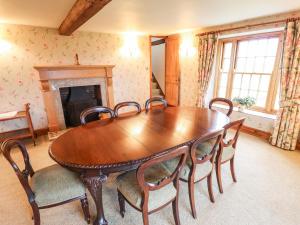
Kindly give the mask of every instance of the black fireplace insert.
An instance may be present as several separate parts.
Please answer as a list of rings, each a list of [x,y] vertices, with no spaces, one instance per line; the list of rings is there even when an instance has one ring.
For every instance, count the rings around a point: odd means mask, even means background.
[[[95,106],[102,106],[101,90],[100,85],[91,85],[89,86],[64,87],[59,89],[61,98],[64,115],[65,122],[67,127],[74,127],[80,125],[80,114],[84,109]]]

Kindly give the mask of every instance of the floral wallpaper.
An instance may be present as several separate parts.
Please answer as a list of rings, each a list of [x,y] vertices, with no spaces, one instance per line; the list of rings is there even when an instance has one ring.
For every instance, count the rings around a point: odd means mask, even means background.
[[[0,24],[0,104],[1,102],[0,112],[4,112],[23,109],[23,104],[29,102],[31,105],[31,111],[34,127],[36,129],[47,128],[47,119],[38,78],[38,73],[32,66],[43,65],[74,64],[74,57],[77,52],[80,64],[89,65],[106,65],[110,64],[115,65],[113,71],[114,99],[115,103],[122,101],[131,100],[136,101],[143,105],[145,101],[149,96],[150,91],[149,76],[149,48],[148,37],[144,36],[139,36],[134,54],[124,54],[124,35],[120,34],[106,34],[86,32],[76,32],[71,36],[60,36],[55,29],[15,25]],[[24,121],[19,120],[0,123],[0,132],[25,127]]]

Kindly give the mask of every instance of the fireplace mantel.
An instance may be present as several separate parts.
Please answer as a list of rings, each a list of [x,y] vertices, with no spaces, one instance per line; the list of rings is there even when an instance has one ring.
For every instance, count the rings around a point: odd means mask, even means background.
[[[48,121],[48,125],[49,131],[57,131],[61,130],[65,128],[64,119],[62,123],[62,113],[59,91],[56,87],[58,83],[60,84],[65,81],[66,83],[70,82],[74,86],[77,80],[87,82],[87,79],[89,79],[94,83],[99,80],[99,84],[105,87],[105,106],[112,108],[114,107],[113,87],[112,76],[112,70],[115,65],[61,65],[57,66],[37,66],[33,67],[39,72],[39,77],[45,105]]]

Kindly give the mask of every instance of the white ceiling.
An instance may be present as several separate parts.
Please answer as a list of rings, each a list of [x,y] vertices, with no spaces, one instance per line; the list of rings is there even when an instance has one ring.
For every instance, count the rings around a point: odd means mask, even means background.
[[[300,9],[300,0],[113,0],[78,30],[114,33],[119,32],[133,31],[151,34],[169,34],[178,32],[188,29],[192,29],[222,24],[263,16]],[[20,24],[58,28],[71,7],[76,0],[0,0],[0,22],[5,23]]]

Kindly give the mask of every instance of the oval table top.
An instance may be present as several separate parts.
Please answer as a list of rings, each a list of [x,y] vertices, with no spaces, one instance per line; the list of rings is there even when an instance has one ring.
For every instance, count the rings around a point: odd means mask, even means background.
[[[165,109],[155,109],[151,110],[147,113],[143,112],[126,117],[96,121],[71,129],[53,141],[49,149],[49,154],[55,161],[64,166],[73,168],[84,169],[92,169],[119,168],[140,163],[150,158],[183,145],[191,143],[201,136],[210,132],[220,129],[229,122],[229,118],[223,113],[208,109],[203,108],[183,107],[169,107]]]

